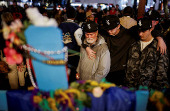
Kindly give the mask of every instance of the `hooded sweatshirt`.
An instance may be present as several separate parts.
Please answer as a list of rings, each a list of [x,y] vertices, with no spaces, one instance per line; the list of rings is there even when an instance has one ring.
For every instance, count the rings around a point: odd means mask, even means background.
[[[99,35],[98,34],[98,38],[96,42],[96,43],[91,46],[86,42],[86,38],[84,41],[84,44],[87,44],[92,50],[96,52],[96,58],[93,58],[93,60],[89,59],[85,49],[82,46],[81,48],[81,52],[80,50],[81,54],[80,59],[77,69],[77,71],[80,75],[80,79],[83,80],[95,80],[99,82],[104,78],[105,78],[108,73],[110,69],[110,53],[108,49],[107,45],[103,37]]]
[[[120,32],[116,35],[114,36],[110,35],[105,31],[103,31],[100,33],[104,38],[108,46],[110,53],[111,59],[111,63],[110,72],[119,71],[119,70],[123,70],[125,69],[124,67],[127,61],[127,57],[128,51],[131,45],[135,42],[138,37],[138,34],[136,32],[129,30],[128,30],[121,26],[120,28]]]

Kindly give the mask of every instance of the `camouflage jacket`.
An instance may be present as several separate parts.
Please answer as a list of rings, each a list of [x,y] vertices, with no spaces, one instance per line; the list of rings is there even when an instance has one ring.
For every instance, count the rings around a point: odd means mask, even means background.
[[[138,85],[148,86],[149,88],[158,89],[158,90],[166,85],[168,85],[167,72],[169,63],[168,54],[163,55],[158,51],[157,50],[157,42],[158,41],[154,40],[152,42],[141,51],[140,49],[141,49],[140,41],[133,43],[130,49],[129,48],[128,62],[127,60],[126,73],[125,84],[129,87],[133,87],[137,88],[140,86]]]

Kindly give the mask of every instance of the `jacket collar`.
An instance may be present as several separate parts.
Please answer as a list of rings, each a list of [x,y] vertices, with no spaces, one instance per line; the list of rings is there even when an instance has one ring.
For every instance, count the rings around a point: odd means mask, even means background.
[[[67,22],[73,22],[74,24],[74,20],[70,19],[67,19],[66,23]]]
[[[99,34],[98,33],[98,37],[96,42],[91,46],[90,46],[89,42],[88,44],[85,38],[84,40],[84,44],[86,44],[91,47],[94,48],[92,47],[96,46],[106,43],[103,37]]]

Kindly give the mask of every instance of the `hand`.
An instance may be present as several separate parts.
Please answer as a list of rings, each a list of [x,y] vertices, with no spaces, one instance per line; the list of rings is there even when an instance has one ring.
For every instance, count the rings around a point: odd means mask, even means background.
[[[120,15],[119,14],[118,10],[117,12],[116,10],[116,16]]]
[[[78,80],[80,77],[79,73],[76,73],[76,79]]]
[[[161,50],[160,51],[160,54],[165,54],[167,49],[166,45],[164,41],[161,37],[157,37],[158,42],[157,47],[157,51]]]
[[[97,52],[95,52],[91,49],[88,47],[86,49],[87,54],[89,59],[93,60],[93,58],[97,58],[96,57],[95,53]]]

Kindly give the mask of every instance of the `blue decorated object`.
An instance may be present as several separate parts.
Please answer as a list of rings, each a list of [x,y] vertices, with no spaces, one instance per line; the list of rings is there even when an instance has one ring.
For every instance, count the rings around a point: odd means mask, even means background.
[[[36,76],[36,78],[39,89],[46,91],[54,90],[59,89],[66,89],[68,88],[68,84],[67,80],[66,71],[65,65],[48,65],[35,60],[32,60],[33,65]],[[33,47],[33,48],[45,51],[55,51],[62,50],[64,45],[63,46],[62,39],[62,34],[60,29],[55,27],[42,27],[30,26],[26,29],[25,33],[27,44]],[[45,57],[40,54],[31,52],[30,54],[34,57],[41,60],[48,60],[50,59]],[[64,60],[65,58],[64,53],[57,55],[51,55],[49,56],[55,59],[60,59]]]
[[[141,89],[141,91],[139,90],[137,91],[136,92],[136,111],[145,111],[147,106],[149,95],[149,91],[147,90],[142,91]]]
[[[42,111],[38,108],[35,108],[32,103],[31,101],[31,97],[32,93],[31,91],[17,90],[10,90],[12,91],[8,91],[6,94],[7,96],[8,106],[8,110],[11,111]]]
[[[5,91],[1,90],[0,91],[0,110],[2,110],[0,111],[5,110],[3,111],[8,110],[7,100],[6,97],[6,92],[8,91],[3,90]]]
[[[84,107],[83,111],[135,111],[136,101],[136,96],[135,92],[127,91],[124,90],[120,88],[116,87],[112,87],[108,89],[107,89],[100,98],[95,98],[92,93],[88,93],[89,97],[90,96],[92,100],[91,108]]]

